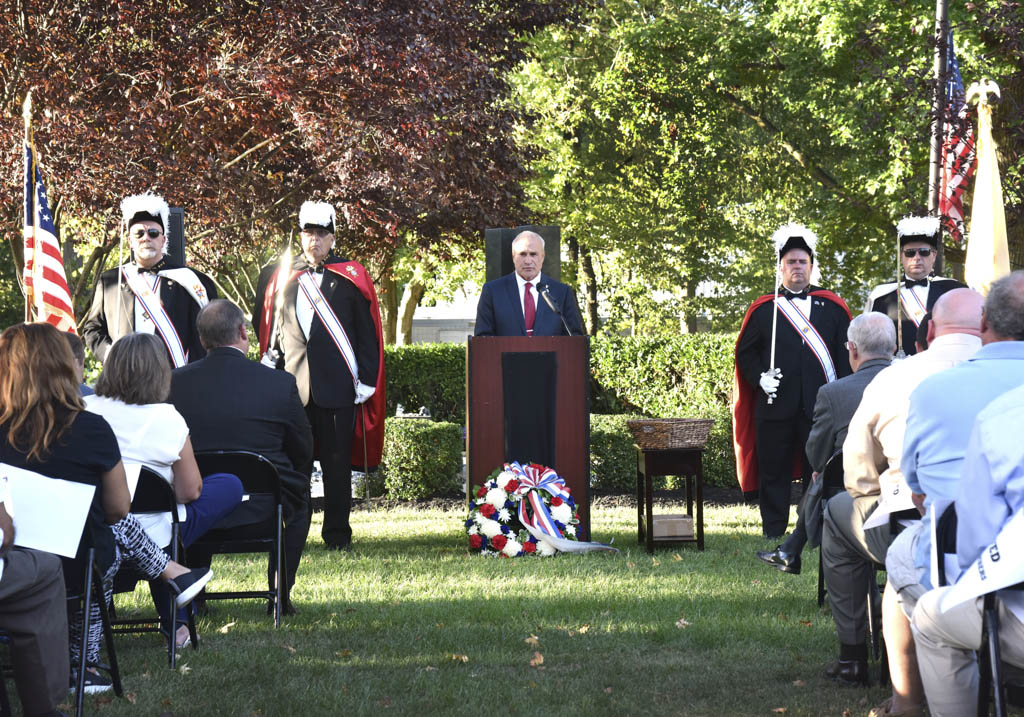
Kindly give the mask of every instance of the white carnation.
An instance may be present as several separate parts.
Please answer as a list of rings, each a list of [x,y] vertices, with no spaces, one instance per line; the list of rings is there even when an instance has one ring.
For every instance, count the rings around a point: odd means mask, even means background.
[[[510,557],[515,557],[522,549],[522,545],[514,539],[509,538],[501,552]]]
[[[485,502],[490,504],[497,509],[504,507],[507,497],[507,493],[501,488],[496,487],[491,489],[486,493]]]
[[[479,533],[479,529],[477,525],[475,524],[474,524],[469,527],[467,532],[469,536],[475,535]]]
[[[555,520],[567,525],[573,519],[573,512],[568,503],[564,502],[560,505],[550,507],[550,513]]]
[[[492,538],[502,532],[501,529],[501,525],[496,521],[484,518],[480,522],[480,531],[488,538]]]
[[[498,512],[498,521],[503,523],[507,523],[511,519],[511,515],[508,509],[503,507]]]
[[[575,537],[576,535],[576,529],[575,525],[567,525],[565,531],[567,535]]]
[[[538,541],[537,546],[537,553],[543,556],[551,556],[556,554],[557,550],[555,547],[544,541]]]

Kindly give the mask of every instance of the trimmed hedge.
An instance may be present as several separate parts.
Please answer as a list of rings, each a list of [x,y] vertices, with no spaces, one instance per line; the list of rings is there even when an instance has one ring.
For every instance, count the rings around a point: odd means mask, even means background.
[[[656,338],[601,335],[591,338],[591,409],[595,414],[632,415],[648,417],[691,417],[712,418],[715,422],[704,457],[705,482],[730,487],[736,482],[731,430],[731,402],[735,333],[699,333]],[[413,411],[425,404],[435,419],[465,424],[465,346],[460,344],[425,344],[386,347],[388,410],[391,414],[398,403]],[[613,432],[623,441],[630,438],[623,421],[598,419],[592,426],[592,473],[595,488],[633,491],[632,479],[621,478],[625,459],[622,445],[608,437]]]
[[[417,419],[387,418],[386,423],[382,467],[387,498],[411,500],[461,491],[462,487],[461,477],[463,444],[462,427],[454,423]]]

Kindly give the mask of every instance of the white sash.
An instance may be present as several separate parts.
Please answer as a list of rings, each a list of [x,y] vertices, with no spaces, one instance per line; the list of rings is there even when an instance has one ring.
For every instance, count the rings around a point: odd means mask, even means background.
[[[122,273],[127,284],[152,320],[157,330],[168,349],[175,368],[183,366],[187,363],[186,353],[179,336],[170,318],[164,309],[158,295],[139,274],[136,266],[132,264],[122,266]]]
[[[914,291],[913,287],[909,288],[902,284],[899,289],[899,298],[909,318],[912,320],[916,327],[919,327],[922,319],[927,311],[925,306]]]
[[[358,380],[358,368],[356,358],[350,341],[344,329],[309,270],[299,275],[298,284],[320,318],[347,365],[352,376],[354,385]]]
[[[783,315],[803,338],[805,344],[809,347],[820,363],[826,378],[826,382],[831,382],[837,379],[834,364],[826,343],[806,316],[787,298],[779,296],[776,300],[776,304]]]

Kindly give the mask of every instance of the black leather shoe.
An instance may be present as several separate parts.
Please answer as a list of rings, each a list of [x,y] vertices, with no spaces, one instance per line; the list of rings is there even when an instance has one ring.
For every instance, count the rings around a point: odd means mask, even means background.
[[[868,686],[869,682],[868,667],[867,662],[862,660],[838,660],[828,666],[825,672],[825,676],[842,684],[848,686]]]
[[[801,559],[800,554],[794,554],[788,553],[782,550],[780,545],[775,550],[769,551],[757,551],[757,557],[767,564],[772,566],[781,571],[792,574],[800,574],[801,570]]]
[[[327,543],[326,547],[328,551],[342,551],[349,552],[352,548],[352,544],[350,540],[349,542],[339,543]]]

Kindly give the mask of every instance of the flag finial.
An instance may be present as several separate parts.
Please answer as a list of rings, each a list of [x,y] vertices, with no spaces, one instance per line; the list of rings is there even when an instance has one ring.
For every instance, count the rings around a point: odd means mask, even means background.
[[[29,90],[26,95],[23,105],[23,116],[26,123],[28,123],[31,121],[32,109],[32,101],[31,90]]]
[[[989,95],[994,94],[998,100],[1001,100],[1001,92],[997,83],[987,78],[984,78],[979,82],[972,83],[969,87],[966,94],[966,100],[968,103],[977,102],[983,104],[987,104]]]

